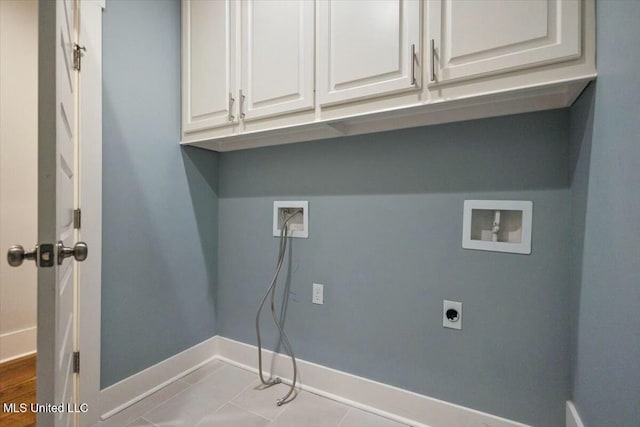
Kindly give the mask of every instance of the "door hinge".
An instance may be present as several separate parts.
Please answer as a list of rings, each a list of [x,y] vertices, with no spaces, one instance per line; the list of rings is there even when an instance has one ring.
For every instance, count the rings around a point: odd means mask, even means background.
[[[81,69],[81,61],[85,51],[86,51],[86,47],[78,45],[79,44],[74,44],[73,51],[73,68],[78,71],[82,70]]]
[[[73,213],[73,217],[74,229],[80,229],[81,227],[81,209],[77,208],[79,209],[75,209]]]
[[[79,351],[75,351],[73,354],[73,373],[79,373],[80,371],[80,353]]]

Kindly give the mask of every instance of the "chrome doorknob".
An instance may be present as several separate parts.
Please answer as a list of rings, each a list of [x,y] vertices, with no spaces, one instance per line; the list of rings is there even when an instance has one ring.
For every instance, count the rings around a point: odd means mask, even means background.
[[[58,249],[58,265],[61,265],[64,259],[73,256],[76,261],[80,262],[86,260],[88,253],[88,245],[84,242],[77,242],[73,248],[69,247],[65,247],[62,241],[59,241],[57,245]]]
[[[9,248],[7,255],[7,260],[10,266],[16,267],[21,265],[25,259],[36,261],[37,248],[32,251],[25,251],[22,245],[14,245]]]

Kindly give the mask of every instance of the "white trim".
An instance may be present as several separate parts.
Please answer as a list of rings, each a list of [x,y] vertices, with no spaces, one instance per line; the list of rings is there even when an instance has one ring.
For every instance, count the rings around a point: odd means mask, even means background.
[[[32,354],[36,352],[37,328],[35,327],[31,327],[20,330],[7,333],[0,336],[0,363],[2,363],[21,357]]]
[[[102,244],[102,16],[104,1],[81,1],[79,5],[82,18],[79,37],[81,45],[85,46],[86,50],[82,60],[82,70],[79,74],[79,136],[81,148],[79,152],[79,196],[78,205],[82,211],[82,223],[78,233],[78,240],[85,241],[89,247],[88,259],[77,265],[78,274],[77,305],[77,349],[81,355],[81,372],[78,376],[78,402],[85,403],[91,408],[88,412],[79,415],[79,427],[88,427],[98,423],[100,412],[100,383],[101,320],[101,266]]]
[[[585,427],[574,404],[572,401],[566,401],[566,427]]]
[[[436,427],[456,425],[489,425],[493,427],[530,427],[524,424],[385,384],[374,381],[303,360],[297,359],[301,389],[399,422],[417,427]],[[216,336],[205,341],[103,390],[100,395],[102,419],[104,420],[211,361],[217,359],[252,372],[257,372],[256,363],[257,347],[219,336]],[[290,360],[288,356],[263,350],[263,366],[270,367],[275,375],[280,377],[284,383],[289,383],[292,374]]]
[[[480,425],[484,423],[493,427],[527,427],[527,425],[440,400],[343,372],[296,358],[301,382],[300,388],[314,393],[385,417],[399,422],[419,427],[434,426],[447,426]],[[217,336],[217,358],[224,361],[253,372],[258,372],[255,367],[257,347],[222,337]],[[291,364],[288,356],[277,353],[273,361],[273,352],[263,349],[263,366],[272,367],[274,375],[281,377],[284,383],[290,383],[291,373]]]
[[[213,337],[205,341],[183,351],[136,374],[108,387],[101,391],[99,395],[101,419],[105,419],[121,411],[187,374],[197,369],[214,358],[217,353],[217,337]]]

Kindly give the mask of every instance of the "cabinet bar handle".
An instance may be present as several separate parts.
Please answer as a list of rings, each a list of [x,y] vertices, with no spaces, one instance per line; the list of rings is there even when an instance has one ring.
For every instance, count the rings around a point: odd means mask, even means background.
[[[431,77],[430,81],[433,82],[437,81],[436,80],[435,61],[435,40],[431,38],[430,43],[431,63]]]
[[[411,85],[416,86],[415,67],[416,58],[415,51],[415,44],[412,44],[411,47]]]
[[[239,103],[240,101],[239,108],[239,113],[240,119],[244,119],[245,117],[245,113],[243,112],[244,104],[245,97],[242,92],[242,89],[240,89],[239,92]]]
[[[229,104],[228,111],[229,109],[228,115],[228,119],[229,121],[233,121],[235,118],[233,114],[232,115],[233,109],[233,105],[235,101],[236,100],[232,97],[232,93],[229,93]]]

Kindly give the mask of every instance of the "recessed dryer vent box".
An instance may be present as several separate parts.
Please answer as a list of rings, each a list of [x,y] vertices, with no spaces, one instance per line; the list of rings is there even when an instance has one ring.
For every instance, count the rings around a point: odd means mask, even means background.
[[[288,223],[288,237],[305,238],[309,238],[309,230],[308,226],[309,222],[309,208],[308,201],[274,201],[273,216],[273,237],[280,237],[283,222],[291,215],[295,213]],[[302,210],[301,214],[296,212]]]
[[[465,200],[464,205],[463,228],[463,235],[462,244],[463,248],[480,250],[526,254],[531,254],[532,208],[532,201],[478,200]]]

